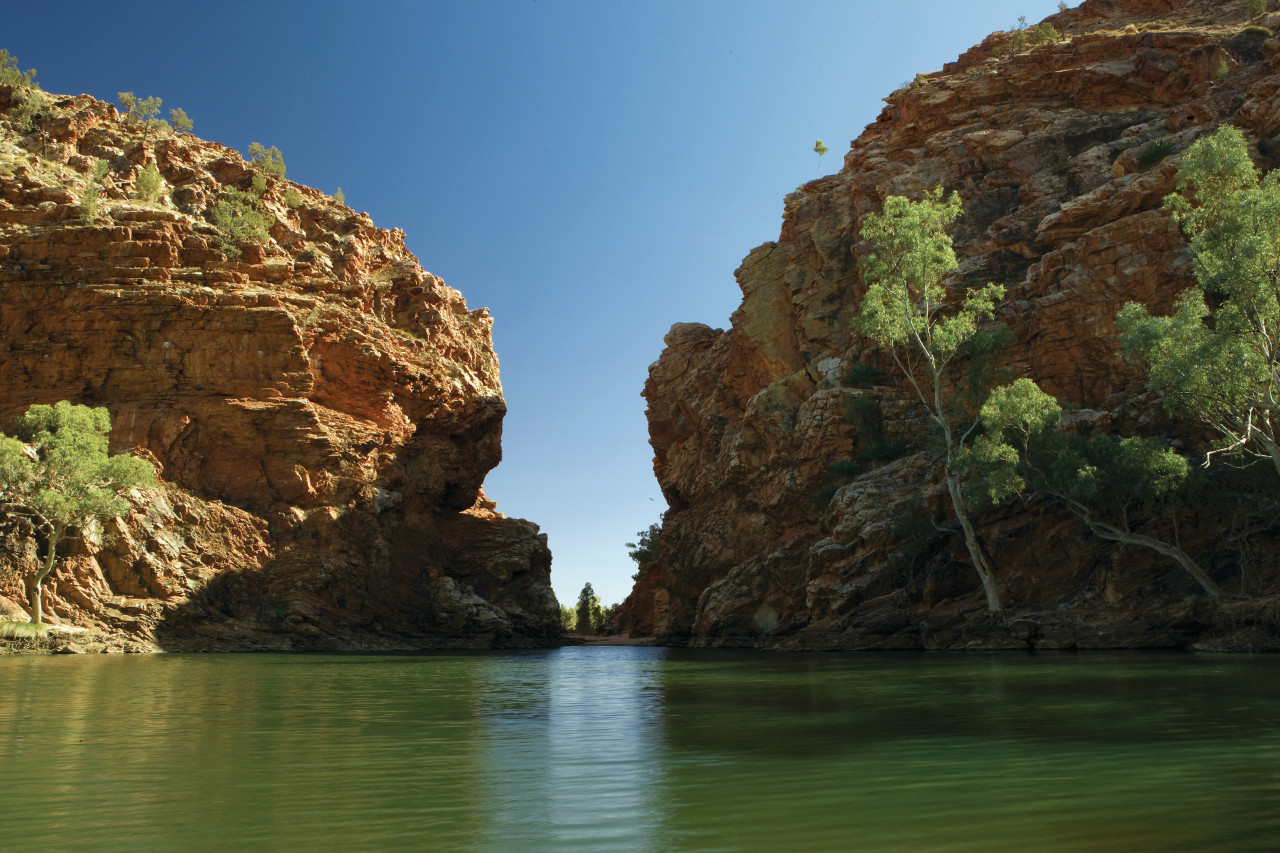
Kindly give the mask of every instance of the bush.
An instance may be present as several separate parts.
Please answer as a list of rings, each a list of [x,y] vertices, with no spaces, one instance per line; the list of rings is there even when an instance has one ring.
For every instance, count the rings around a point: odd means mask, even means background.
[[[284,200],[286,205],[291,209],[299,207],[302,203],[302,195],[293,187],[288,187],[284,194]]]
[[[1145,171],[1157,165],[1173,152],[1174,148],[1172,143],[1166,138],[1160,138],[1147,143],[1139,153],[1137,160],[1138,169]]]
[[[831,465],[827,470],[827,478],[832,481],[844,481],[846,482],[855,478],[861,473],[861,466],[857,461],[850,459],[839,460]]]
[[[865,445],[859,448],[858,455],[860,459],[869,462],[885,462],[892,461],[900,457],[903,451],[903,443],[896,441],[878,442]]]
[[[1032,28],[1029,32],[1029,40],[1032,47],[1036,47],[1044,45],[1056,43],[1061,37],[1059,33],[1051,23],[1044,22]]]
[[[862,362],[855,362],[841,379],[844,385],[851,388],[867,388],[883,383],[885,377],[883,372],[874,365]]]
[[[338,187],[333,196],[334,204],[345,206],[345,196],[340,186]]]
[[[1264,26],[1256,25],[1251,25],[1246,27],[1242,30],[1242,34],[1246,35],[1259,37],[1264,40],[1269,39],[1273,36],[1273,31]]]
[[[108,162],[102,159],[98,159],[95,164],[85,188],[81,195],[79,206],[79,217],[82,223],[87,226],[93,225],[96,220],[97,210],[101,191],[99,183],[106,175],[110,168]]]
[[[259,170],[278,179],[285,178],[286,168],[282,154],[277,147],[266,148],[259,143],[253,141],[248,148],[250,165]]]
[[[265,177],[255,174],[250,190],[227,189],[211,210],[213,223],[221,234],[220,247],[229,256],[237,257],[241,256],[240,242],[266,243],[269,238],[269,230],[275,219],[262,208],[262,196],[265,190]]]
[[[148,163],[139,174],[136,183],[139,196],[145,201],[151,202],[155,201],[159,194],[162,182],[162,177],[155,163]]]
[[[828,482],[819,488],[815,495],[814,500],[816,506],[820,509],[827,508],[837,492],[843,484],[832,482]]]
[[[1247,9],[1250,19],[1258,18],[1266,12],[1267,3],[1266,0],[1248,0]]]
[[[44,110],[45,106],[44,94],[38,86],[33,86],[13,99],[17,102],[9,111],[10,120],[14,129],[21,134],[34,129],[36,117]]]
[[[157,117],[162,103],[160,98],[152,96],[144,99],[140,99],[130,92],[118,92],[118,99],[126,111],[126,120],[140,125],[143,130],[144,141],[150,132],[168,127],[168,123]]]

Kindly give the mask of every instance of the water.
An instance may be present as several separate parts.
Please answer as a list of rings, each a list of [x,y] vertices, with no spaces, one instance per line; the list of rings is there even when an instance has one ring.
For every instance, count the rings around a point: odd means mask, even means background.
[[[1280,848],[1280,658],[1167,655],[959,656],[792,655],[627,648],[570,648],[550,651],[416,656],[117,656],[0,658],[0,848],[33,850],[830,851],[1273,851]]]

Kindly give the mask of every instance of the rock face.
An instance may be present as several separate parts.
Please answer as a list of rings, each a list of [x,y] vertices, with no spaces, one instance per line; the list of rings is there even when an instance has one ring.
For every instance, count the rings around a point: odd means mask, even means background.
[[[263,200],[275,220],[267,244],[225,249],[209,213],[223,191],[248,188],[255,173],[233,149],[167,131],[145,135],[107,104],[81,96],[55,99],[39,130],[22,138],[6,125],[0,137],[0,425],[5,432],[29,405],[66,399],[110,409],[113,452],[137,448],[158,463],[164,485],[155,495],[134,495],[132,516],[85,533],[79,546],[46,586],[47,617],[82,625],[142,648],[411,648],[438,645],[544,644],[560,637],[558,607],[549,583],[550,553],[535,524],[500,516],[480,489],[486,473],[500,461],[504,405],[487,309],[469,310],[462,296],[422,269],[398,230],[388,231],[315,190],[270,178]],[[17,530],[0,541],[0,607],[15,611],[28,600],[19,568],[36,557],[37,543]],[[78,204],[97,158],[110,163],[95,220],[83,225]],[[156,163],[164,180],[160,202],[139,201],[137,178],[147,163]],[[13,92],[0,86],[0,111],[9,107]]]
[[[1038,502],[989,511],[977,519],[1013,616],[1005,626],[987,619],[976,577],[951,518],[935,456],[927,450],[921,410],[886,356],[852,331],[865,287],[858,272],[861,221],[890,195],[917,197],[937,185],[961,194],[965,213],[953,233],[960,268],[948,283],[952,294],[994,280],[1008,290],[999,314],[1015,336],[1005,367],[1071,404],[1103,430],[1176,433],[1189,449],[1203,442],[1168,423],[1139,370],[1118,358],[1114,314],[1128,300],[1166,314],[1191,274],[1185,241],[1160,203],[1174,188],[1183,149],[1226,121],[1244,129],[1263,168],[1280,164],[1280,39],[1247,29],[1245,0],[1089,0],[1049,19],[1063,35],[1059,41],[1008,57],[1009,33],[996,33],[943,69],[890,96],[881,117],[853,142],[840,173],[806,184],[786,198],[781,237],[750,252],[736,274],[744,296],[727,332],[685,323],[674,326],[645,386],[655,472],[670,506],[661,531],[661,560],[644,568],[614,627],[690,644],[825,648],[1062,648],[1208,645],[1276,647],[1275,608],[1264,599],[1280,590],[1274,519],[1245,536],[1211,506],[1179,519],[1181,540],[1230,592],[1253,596],[1211,612],[1191,580],[1156,555],[1098,540],[1062,508]],[[831,481],[828,467],[861,452],[876,457],[853,479]],[[1174,154],[1152,165],[1139,157],[1147,144],[1164,138]],[[824,484],[839,490],[821,509],[814,496]],[[858,363],[862,382],[842,379]]]

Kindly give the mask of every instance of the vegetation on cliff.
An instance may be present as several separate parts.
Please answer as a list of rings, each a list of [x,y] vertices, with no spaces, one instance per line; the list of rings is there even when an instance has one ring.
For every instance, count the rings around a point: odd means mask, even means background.
[[[156,473],[150,461],[129,455],[108,453],[109,415],[105,408],[92,408],[63,401],[53,405],[33,405],[17,423],[17,438],[0,435],[0,521],[11,528],[23,520],[43,538],[45,554],[35,569],[29,583],[32,622],[43,622],[42,585],[55,566],[60,545],[73,533],[79,535],[90,525],[128,512],[129,504],[123,495],[135,489],[146,489],[155,481]]]
[[[896,195],[886,199],[883,213],[867,215],[861,236],[873,243],[872,247],[859,261],[868,288],[863,298],[858,328],[868,337],[886,347],[899,371],[909,382],[943,444],[945,485],[973,564],[981,580],[990,613],[1003,612],[995,566],[981,544],[965,505],[963,471],[957,463],[977,425],[977,421],[956,425],[958,384],[952,371],[968,345],[978,337],[981,323],[991,320],[995,305],[1005,294],[1002,286],[991,284],[969,291],[959,311],[948,311],[943,279],[959,266],[946,228],[962,214],[958,195],[944,196],[940,187],[917,202]]]

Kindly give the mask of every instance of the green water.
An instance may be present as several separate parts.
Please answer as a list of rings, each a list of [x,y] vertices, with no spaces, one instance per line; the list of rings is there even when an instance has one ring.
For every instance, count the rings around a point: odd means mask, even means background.
[[[778,655],[629,648],[571,648],[551,651],[390,657],[292,656],[0,657],[0,848],[40,850],[823,851],[1272,851],[1280,849],[1280,658],[1173,655],[985,656]]]

